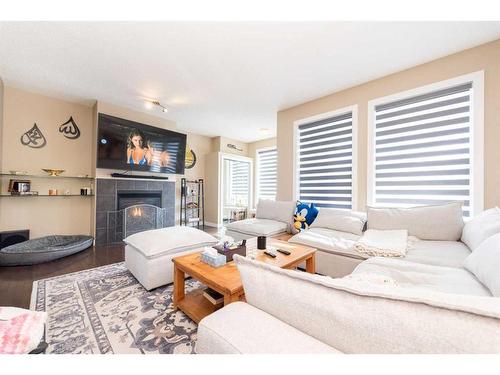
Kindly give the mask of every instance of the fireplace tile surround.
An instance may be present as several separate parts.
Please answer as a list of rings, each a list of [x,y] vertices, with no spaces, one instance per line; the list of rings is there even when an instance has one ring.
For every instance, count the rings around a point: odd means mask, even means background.
[[[117,196],[120,191],[129,192],[145,192],[149,191],[153,193],[161,192],[161,207],[167,210],[167,219],[166,226],[171,226],[175,225],[175,181],[162,181],[134,179],[104,178],[97,178],[96,183],[96,245],[108,245],[107,226],[107,212],[117,210]]]

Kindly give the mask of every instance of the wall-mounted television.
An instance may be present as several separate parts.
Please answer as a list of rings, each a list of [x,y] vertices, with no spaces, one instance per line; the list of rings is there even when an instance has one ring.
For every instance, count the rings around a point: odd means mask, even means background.
[[[176,132],[100,113],[98,117],[97,158],[97,168],[154,172],[174,174],[184,174],[186,139],[186,135]]]

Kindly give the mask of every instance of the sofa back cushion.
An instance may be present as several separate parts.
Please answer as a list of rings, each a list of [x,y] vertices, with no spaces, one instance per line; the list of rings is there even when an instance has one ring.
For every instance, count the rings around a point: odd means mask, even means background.
[[[310,227],[325,228],[345,232],[362,235],[366,220],[367,215],[365,213],[361,212],[331,208],[320,208],[317,218]]]
[[[247,302],[307,334],[345,353],[500,353],[500,299],[494,298],[442,293],[346,279],[333,279],[329,277],[282,269],[235,255],[235,261],[240,272]]]
[[[256,218],[274,220],[291,224],[293,222],[293,218],[296,206],[296,201],[279,201],[259,199],[256,209]]]
[[[464,267],[476,276],[479,281],[486,286],[495,297],[500,297],[500,232],[484,240],[464,261]]]
[[[465,224],[462,233],[461,240],[473,251],[485,240],[489,237],[497,233],[500,233],[500,210],[498,207],[494,207],[483,212],[472,219]]]
[[[462,214],[462,202],[453,202],[448,204],[407,208],[388,208],[368,207],[367,211],[368,223],[368,229],[388,230],[401,229],[406,229],[409,236],[415,236],[423,240],[459,241],[461,237],[464,224]]]

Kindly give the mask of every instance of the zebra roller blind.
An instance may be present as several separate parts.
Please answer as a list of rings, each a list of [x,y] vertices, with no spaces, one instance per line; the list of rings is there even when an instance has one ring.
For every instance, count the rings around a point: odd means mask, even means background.
[[[306,202],[312,202],[319,207],[328,207],[348,209],[352,209],[353,136],[352,111],[318,121],[304,124],[298,126],[298,168],[299,200]]]
[[[257,164],[258,186],[258,195],[257,199],[268,199],[275,200],[276,196],[277,180],[277,151],[275,147],[274,149],[257,150]]]
[[[387,206],[404,207],[444,203],[459,200],[464,202],[464,216],[470,216],[471,184],[471,146],[472,118],[471,114],[472,102],[472,82],[436,91],[375,106],[374,165],[375,170],[374,187],[374,203]]]
[[[250,186],[250,166],[248,162],[242,162],[238,161],[230,160],[230,181],[229,190],[230,194],[228,203],[240,205],[248,205],[249,192]]]

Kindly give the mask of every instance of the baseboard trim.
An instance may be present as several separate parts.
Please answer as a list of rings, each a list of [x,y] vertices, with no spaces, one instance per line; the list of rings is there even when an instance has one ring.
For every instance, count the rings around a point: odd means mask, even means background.
[[[222,224],[218,224],[210,222],[205,222],[205,226],[207,226],[217,228],[222,228],[223,226]]]

